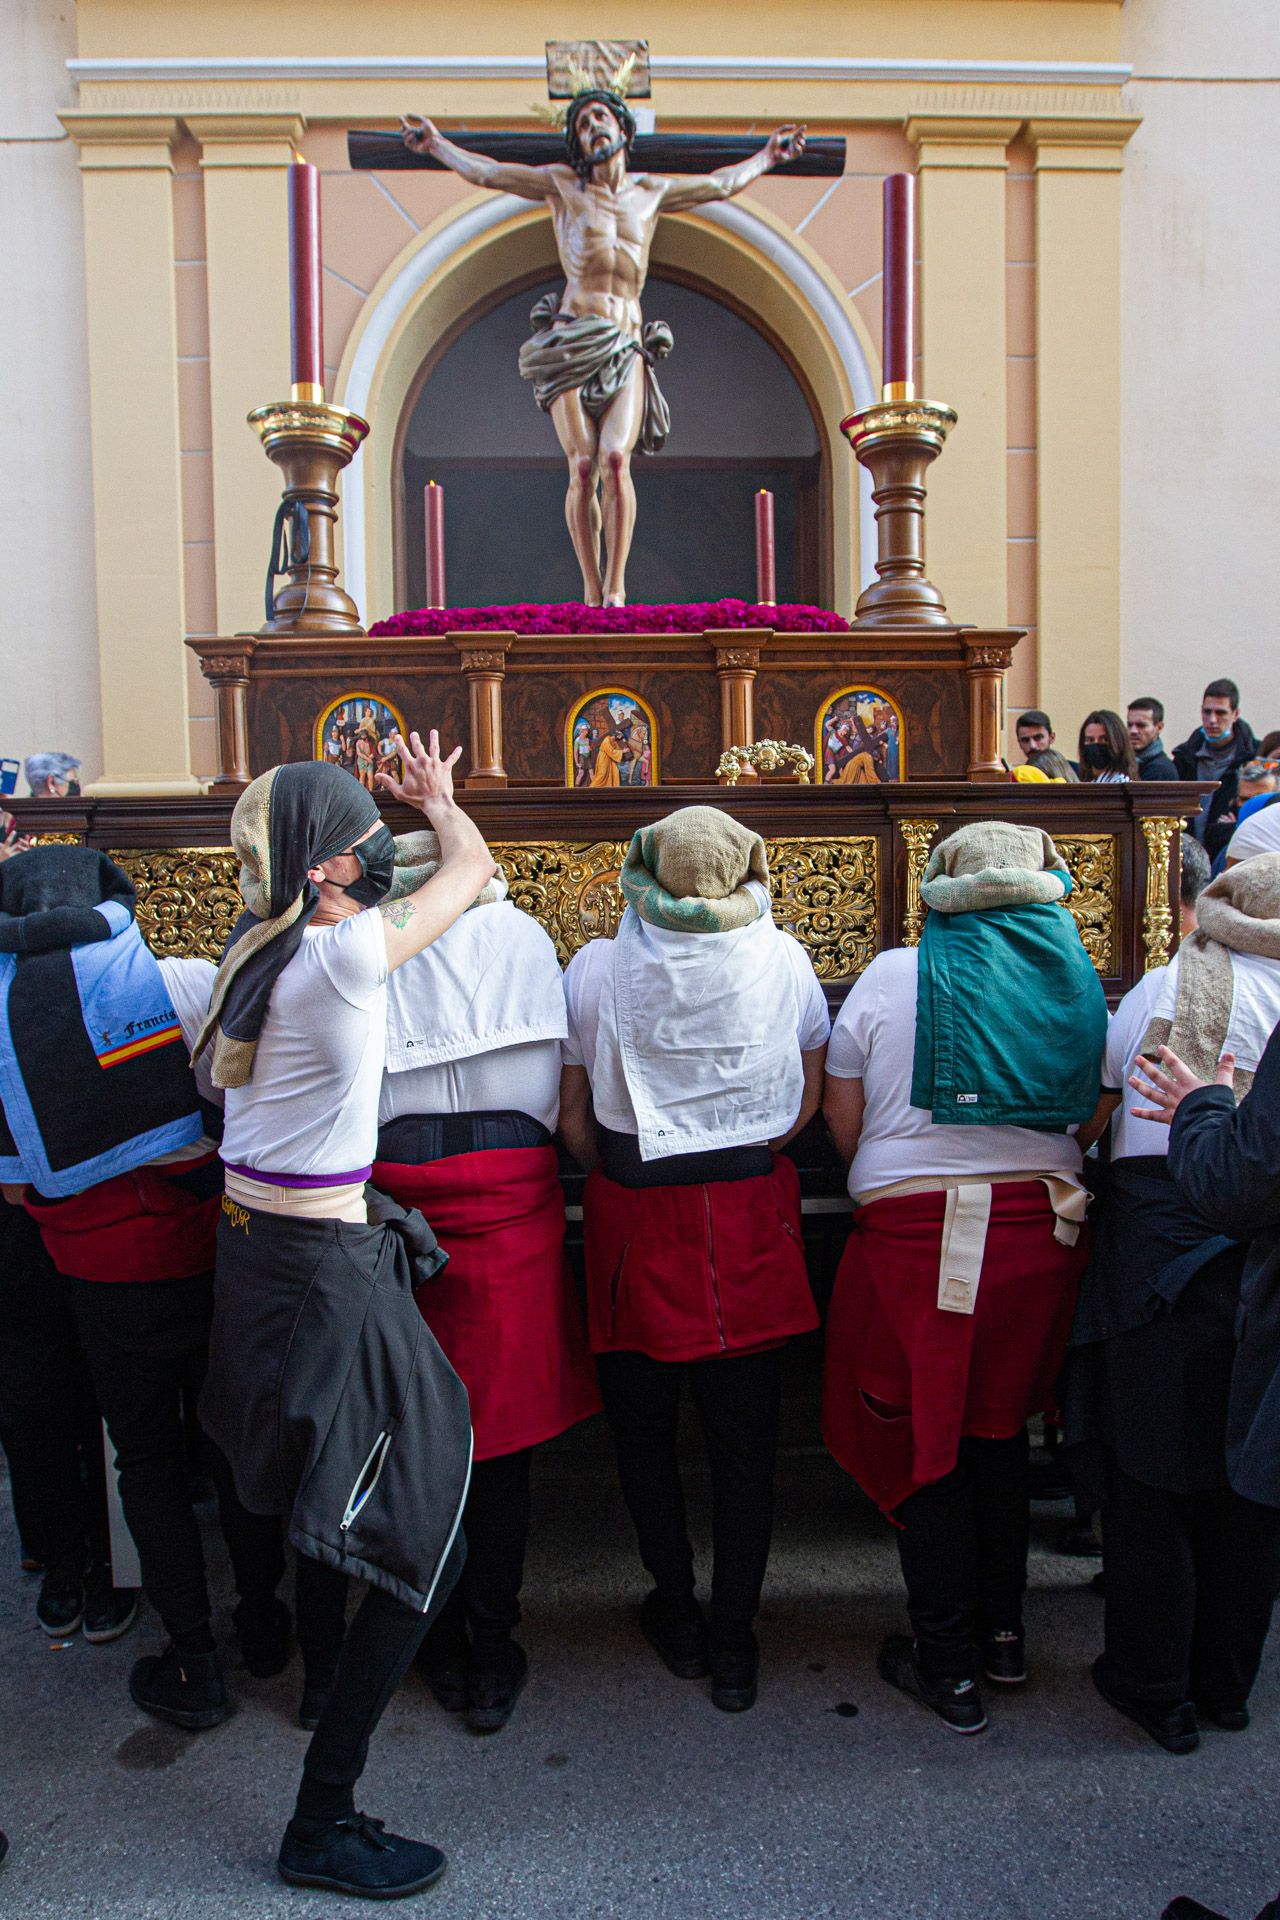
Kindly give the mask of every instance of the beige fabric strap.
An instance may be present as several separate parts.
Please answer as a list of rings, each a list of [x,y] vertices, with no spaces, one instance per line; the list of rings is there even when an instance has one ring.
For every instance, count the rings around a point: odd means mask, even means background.
[[[263,1183],[227,1169],[225,1176],[225,1190],[229,1199],[254,1210],[297,1219],[334,1220],[363,1225],[368,1225],[364,1183],[302,1189]]]
[[[1063,1173],[1040,1173],[1029,1171],[1005,1174],[909,1178],[853,1197],[858,1206],[914,1194],[943,1192],[947,1195],[939,1268],[938,1309],[971,1314],[975,1308],[991,1208],[991,1187],[1035,1179],[1045,1185],[1055,1216],[1054,1239],[1062,1245],[1075,1246],[1090,1196],[1077,1176]]]

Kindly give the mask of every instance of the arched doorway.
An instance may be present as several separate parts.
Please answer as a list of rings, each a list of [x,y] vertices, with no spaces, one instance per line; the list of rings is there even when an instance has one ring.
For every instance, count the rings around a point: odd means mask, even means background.
[[[368,622],[404,606],[405,580],[396,581],[396,502],[401,491],[401,424],[425,367],[487,303],[554,278],[558,267],[546,211],[505,195],[480,194],[417,235],[381,276],[361,310],[344,350],[332,398],[370,421],[374,430],[343,478],[341,535],[344,578]],[[878,395],[880,370],[865,325],[827,264],[783,221],[759,208],[737,201],[660,220],[651,258],[651,273],[705,290],[754,320],[783,351],[813,400],[811,411],[830,443],[826,472],[829,534],[820,534],[820,548],[831,551],[831,606],[847,614],[872,573],[876,537],[868,477],[838,439],[838,420]],[[516,381],[535,428],[540,418],[521,382]]]
[[[677,343],[659,373],[672,413],[672,432],[662,453],[634,461],[639,517],[628,572],[628,596],[635,601],[689,601],[755,597],[753,493],[762,486],[775,494],[779,600],[817,601],[831,594],[830,513],[825,509],[826,449],[810,401],[787,361],[761,329],[706,290],[656,270],[647,284],[645,314],[668,321]],[[423,488],[432,479],[446,491],[446,577],[451,605],[578,599],[581,580],[564,525],[565,467],[552,427],[517,372],[516,358],[533,301],[563,285],[557,276],[479,306],[425,362],[400,425],[396,546],[397,593],[403,606],[424,604]]]

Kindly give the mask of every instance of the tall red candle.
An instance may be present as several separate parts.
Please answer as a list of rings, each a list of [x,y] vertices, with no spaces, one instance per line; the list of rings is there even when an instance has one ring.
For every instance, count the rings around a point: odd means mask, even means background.
[[[883,258],[883,375],[885,400],[914,398],[916,205],[914,175],[902,173],[888,176],[884,181]]]
[[[323,330],[321,247],[320,178],[318,168],[298,157],[289,169],[289,206],[291,305],[292,377],[295,399],[322,401],[324,397]]]
[[[447,605],[445,593],[444,508],[444,489],[431,480],[424,491],[425,563],[426,606],[430,608],[443,608]]]
[[[776,605],[776,570],[774,500],[772,492],[761,488],[755,496],[756,588],[757,604]]]

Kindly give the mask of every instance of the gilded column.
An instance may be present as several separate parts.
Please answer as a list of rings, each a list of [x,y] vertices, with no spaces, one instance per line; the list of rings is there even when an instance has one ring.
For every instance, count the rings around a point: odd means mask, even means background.
[[[516,635],[509,633],[469,633],[450,636],[460,655],[460,666],[468,685],[470,736],[470,768],[463,784],[468,787],[506,787],[509,781],[503,762],[502,693],[506,654]]]
[[[986,627],[1003,627],[1007,619],[1006,187],[1007,149],[1019,126],[1017,119],[930,116],[909,119],[906,132],[919,151],[920,229],[920,291],[923,380],[916,388],[953,406],[960,421],[929,481],[927,572],[941,589],[954,618]]]
[[[207,256],[217,630],[224,635],[257,629],[263,619],[263,584],[281,483],[245,422],[250,410],[290,397],[288,198],[286,172],[304,124],[297,115],[230,113],[187,117],[187,126],[201,148]]]
[[[899,818],[898,828],[907,849],[906,896],[902,927],[902,944],[908,947],[919,946],[926,912],[921,896],[921,883],[929,857],[930,843],[938,827],[938,820],[930,818]]]
[[[1123,149],[1139,121],[1118,119],[1109,121],[1031,120],[1026,131],[1035,151],[1037,250],[1036,386],[1038,426],[1038,697],[1064,738],[1073,739],[1086,710],[1120,706],[1120,196]]]
[[[1146,852],[1147,870],[1143,926],[1144,972],[1167,965],[1170,959],[1173,929],[1172,892],[1170,869],[1170,846],[1182,823],[1175,817],[1139,816]]]
[[[95,554],[105,772],[94,793],[169,793],[198,790],[190,769],[183,571],[176,311],[173,260],[172,143],[178,123],[167,115],[67,111],[60,116],[78,147],[84,202],[90,415],[87,436],[93,469]]]

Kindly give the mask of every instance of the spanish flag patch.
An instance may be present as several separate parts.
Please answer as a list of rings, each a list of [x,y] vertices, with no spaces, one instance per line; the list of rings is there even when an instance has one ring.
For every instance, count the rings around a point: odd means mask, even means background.
[[[182,1039],[182,1030],[175,1017],[171,1024],[140,1034],[98,1053],[99,1066],[105,1069],[121,1064],[140,1055],[174,1043]]]

